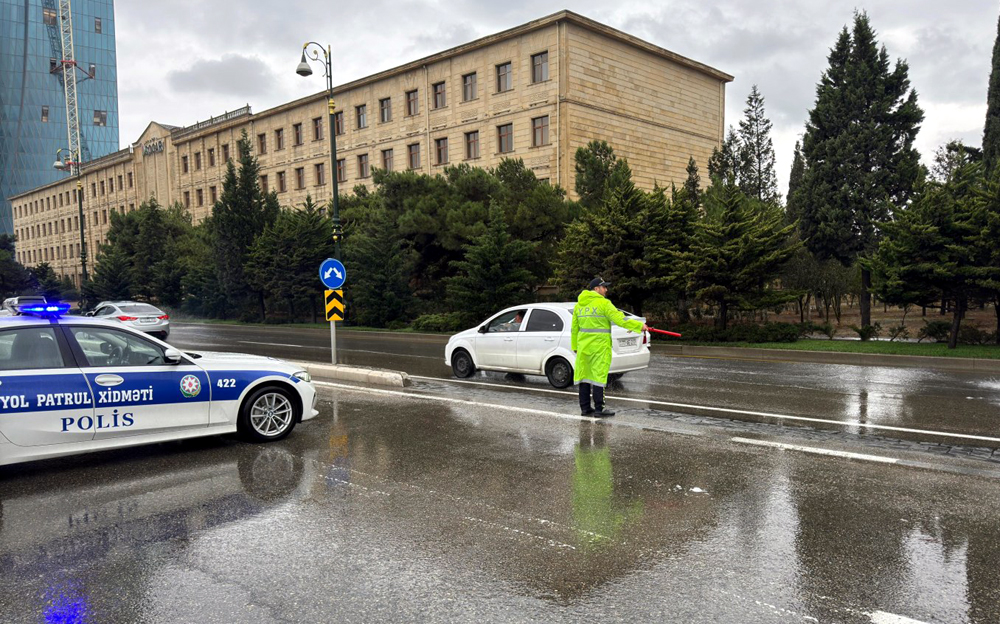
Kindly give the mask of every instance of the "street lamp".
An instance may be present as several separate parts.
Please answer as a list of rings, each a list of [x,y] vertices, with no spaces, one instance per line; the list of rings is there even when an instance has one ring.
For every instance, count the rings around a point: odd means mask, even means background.
[[[322,53],[324,74],[326,78],[328,99],[328,113],[330,133],[331,152],[331,174],[333,187],[333,227],[334,259],[341,259],[341,244],[342,232],[339,211],[339,198],[335,122],[335,103],[333,97],[332,70],[332,55],[329,45],[324,49],[322,45],[315,42],[308,42],[303,45],[301,58],[296,70],[297,74],[304,77],[311,76],[313,72],[308,60],[319,61]],[[314,46],[313,51],[309,52],[309,46]]]
[[[87,249],[85,237],[85,219],[83,207],[83,193],[80,156],[78,151],[76,154],[69,153],[69,159],[64,161],[60,156],[61,152],[69,150],[59,149],[53,167],[58,170],[64,171],[69,170],[76,175],[76,190],[79,218],[80,244],[81,279],[80,287],[81,303],[84,301],[83,288],[88,280],[87,263]]]

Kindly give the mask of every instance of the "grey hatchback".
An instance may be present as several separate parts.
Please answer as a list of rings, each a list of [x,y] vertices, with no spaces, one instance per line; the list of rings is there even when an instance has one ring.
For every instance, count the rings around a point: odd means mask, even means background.
[[[111,320],[116,320],[132,328],[158,337],[165,340],[169,335],[170,330],[169,315],[152,305],[145,303],[130,301],[116,301],[114,302],[103,302],[89,315],[97,318]]]

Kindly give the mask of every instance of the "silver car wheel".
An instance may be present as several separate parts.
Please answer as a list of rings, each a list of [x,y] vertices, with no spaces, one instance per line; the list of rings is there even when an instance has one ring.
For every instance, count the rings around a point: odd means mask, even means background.
[[[251,408],[250,415],[250,424],[256,432],[265,437],[273,437],[283,434],[294,422],[294,409],[288,398],[279,392],[269,392],[258,397]]]

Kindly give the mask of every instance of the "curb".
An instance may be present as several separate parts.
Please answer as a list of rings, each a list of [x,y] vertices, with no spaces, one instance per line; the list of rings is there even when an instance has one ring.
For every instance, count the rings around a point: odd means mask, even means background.
[[[405,372],[343,365],[323,364],[304,362],[294,362],[305,370],[313,377],[345,381],[400,388],[409,386],[413,383]]]
[[[827,352],[799,350],[767,349],[740,347],[719,347],[672,345],[656,345],[656,351],[665,355],[693,357],[709,357],[731,359],[750,359],[770,361],[867,366],[879,366],[927,369],[945,371],[961,371],[1000,374],[1000,360],[976,358],[953,358],[949,357]]]

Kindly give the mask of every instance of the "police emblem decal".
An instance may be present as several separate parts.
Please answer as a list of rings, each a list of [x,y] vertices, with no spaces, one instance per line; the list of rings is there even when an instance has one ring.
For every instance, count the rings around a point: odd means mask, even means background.
[[[201,387],[200,379],[193,375],[187,375],[180,380],[180,388],[183,395],[188,398],[196,397],[200,393]]]

